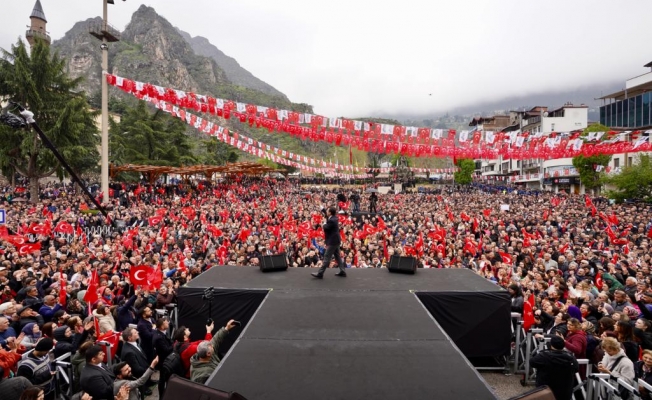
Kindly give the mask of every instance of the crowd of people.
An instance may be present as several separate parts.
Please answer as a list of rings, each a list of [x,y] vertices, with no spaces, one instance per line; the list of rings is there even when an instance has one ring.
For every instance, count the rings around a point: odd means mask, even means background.
[[[421,268],[467,268],[509,290],[514,311],[533,315],[532,325],[542,328],[549,337],[563,337],[566,349],[577,358],[588,358],[617,377],[652,379],[652,291],[650,287],[652,207],[646,204],[610,204],[606,199],[560,193],[500,191],[471,186],[463,189],[447,187],[422,193],[379,194],[373,186],[338,187],[302,185],[291,181],[237,176],[219,183],[112,185],[110,202],[104,205],[110,220],[98,213],[74,186],[43,188],[37,203],[16,201],[17,194],[7,187],[0,200],[7,216],[5,225],[0,227],[0,391],[18,399],[22,390],[35,385],[49,399],[56,389],[48,357],[72,353],[74,391],[79,398],[135,398],[148,394],[156,383],[151,377],[153,369],[161,370],[161,381],[172,371],[203,383],[219,361],[219,344],[233,327],[230,321],[213,336],[214,325],[197,337],[181,326],[168,336],[169,321],[154,312],[174,302],[177,289],[208,269],[224,265],[259,266],[262,256],[285,253],[289,267],[320,268],[326,251],[323,208],[336,207],[341,239],[340,254],[347,268],[385,268],[393,254],[415,256]],[[117,353],[120,362],[106,369],[107,348],[96,344],[97,339],[115,331],[121,335]],[[147,282],[134,282],[133,269],[146,267]],[[614,341],[627,359],[614,349]]]

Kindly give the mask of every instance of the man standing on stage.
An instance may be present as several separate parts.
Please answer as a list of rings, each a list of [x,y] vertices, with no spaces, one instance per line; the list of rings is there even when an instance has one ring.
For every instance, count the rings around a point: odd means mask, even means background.
[[[325,237],[325,243],[327,247],[324,256],[321,267],[319,268],[318,272],[310,274],[315,278],[322,279],[325,271],[329,266],[332,259],[334,256],[340,270],[335,276],[346,277],[345,266],[340,255],[340,248],[341,240],[337,215],[337,209],[334,207],[329,207],[327,217],[327,221],[323,226]]]

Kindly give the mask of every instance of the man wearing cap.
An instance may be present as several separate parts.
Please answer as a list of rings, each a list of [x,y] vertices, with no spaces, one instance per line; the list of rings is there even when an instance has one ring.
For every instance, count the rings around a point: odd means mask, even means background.
[[[45,323],[42,316],[35,311],[29,306],[22,306],[17,312],[19,320],[15,321],[13,325],[15,332],[23,331],[22,330],[27,324],[31,323],[35,323],[40,326],[41,326]]]
[[[34,385],[42,389],[46,399],[53,399],[55,394],[54,389],[54,374],[51,370],[50,365],[49,352],[53,349],[54,345],[52,338],[42,338],[36,345],[33,352],[29,353],[18,365],[17,376],[22,376],[28,379]]]
[[[15,331],[10,325],[9,319],[3,316],[0,316],[0,347],[8,349],[7,344],[7,339],[11,338],[11,337],[15,338],[17,336]]]
[[[556,399],[571,399],[574,383],[574,378],[579,369],[579,365],[575,357],[564,350],[565,342],[561,337],[555,336],[550,339],[550,350],[544,350],[533,357],[530,361],[530,366],[537,368],[536,379],[536,387],[548,386],[554,394]]]

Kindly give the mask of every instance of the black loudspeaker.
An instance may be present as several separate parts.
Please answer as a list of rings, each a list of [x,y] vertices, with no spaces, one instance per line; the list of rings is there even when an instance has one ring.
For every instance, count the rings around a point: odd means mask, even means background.
[[[196,383],[173,374],[168,380],[167,387],[163,396],[162,400],[174,400],[178,399],[193,400],[220,400],[224,399],[239,400],[246,400],[246,398],[235,392],[226,392],[211,388],[203,384]]]
[[[416,258],[410,256],[406,257],[402,256],[392,255],[387,269],[391,272],[397,272],[401,273],[414,274],[417,269],[417,262]]]
[[[279,254],[262,256],[260,262],[260,270],[264,272],[277,271],[285,271],[288,267],[286,253],[281,253]]]

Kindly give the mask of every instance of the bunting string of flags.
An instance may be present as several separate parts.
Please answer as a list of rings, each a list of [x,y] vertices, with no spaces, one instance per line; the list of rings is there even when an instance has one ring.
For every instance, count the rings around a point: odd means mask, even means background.
[[[269,145],[213,123],[161,100],[145,98],[143,100],[150,101],[156,108],[168,113],[184,121],[190,125],[228,145],[232,146],[256,156],[268,159],[276,163],[301,169],[301,170],[325,174],[344,178],[355,179],[371,178],[372,174],[366,173],[367,168],[362,168],[319,160],[309,157],[300,155]],[[430,173],[453,173],[457,168],[434,169],[422,168],[409,168],[415,172]],[[376,168],[381,172],[391,172],[396,168]],[[343,174],[337,170],[349,172]]]
[[[107,83],[141,99],[146,97],[164,101],[180,108],[206,113],[227,119],[234,118],[240,122],[299,137],[303,140],[323,141],[341,146],[357,148],[361,150],[387,154],[392,153],[415,157],[445,157],[483,159],[505,158],[519,160],[536,158],[545,159],[567,158],[582,155],[611,154],[652,151],[652,145],[648,139],[652,131],[592,132],[585,134],[581,131],[537,133],[516,131],[500,132],[473,130],[447,130],[376,123],[330,117],[262,106],[213,97],[131,80],[117,75],[106,74]]]

